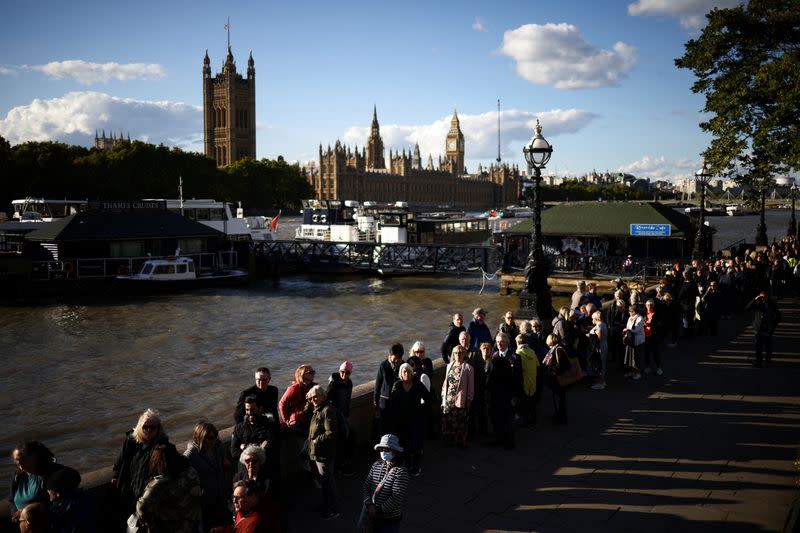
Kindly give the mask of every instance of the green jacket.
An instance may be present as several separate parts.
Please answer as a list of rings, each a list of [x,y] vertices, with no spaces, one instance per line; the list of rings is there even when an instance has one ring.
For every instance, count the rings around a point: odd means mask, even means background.
[[[326,462],[333,461],[336,456],[337,441],[341,429],[339,426],[339,417],[336,409],[327,402],[315,409],[311,419],[309,433],[309,443],[308,450],[310,459],[320,462]]]

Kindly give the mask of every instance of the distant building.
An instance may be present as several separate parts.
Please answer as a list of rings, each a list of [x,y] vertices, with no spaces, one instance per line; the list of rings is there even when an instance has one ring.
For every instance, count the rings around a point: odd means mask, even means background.
[[[95,148],[100,150],[107,151],[111,150],[117,143],[131,143],[129,132],[126,140],[123,136],[121,131],[119,136],[117,137],[112,131],[107,138],[105,131],[103,130],[101,135],[99,135],[96,129],[95,140]]]
[[[412,150],[390,151],[386,160],[384,156],[376,109],[374,109],[370,136],[365,147],[359,151],[357,145],[353,150],[337,141],[333,148],[319,146],[319,168],[307,167],[306,177],[313,186],[317,199],[329,199],[386,202],[402,201],[421,206],[448,205],[462,209],[481,209],[515,204],[520,196],[522,177],[517,166],[493,165],[470,176],[464,164],[465,144],[458,117],[454,111],[450,129],[445,139],[445,158],[439,157],[437,167],[429,154],[425,167],[417,144]]]
[[[204,129],[204,151],[207,156],[216,160],[218,166],[225,166],[247,157],[256,159],[255,77],[254,61],[251,52],[249,57],[246,78],[237,72],[230,45],[221,72],[212,78],[211,73],[210,61],[207,50],[203,62],[203,107]]]

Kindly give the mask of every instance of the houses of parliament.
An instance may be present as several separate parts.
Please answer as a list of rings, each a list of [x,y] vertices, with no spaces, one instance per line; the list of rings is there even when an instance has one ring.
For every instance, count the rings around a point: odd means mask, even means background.
[[[475,210],[515,204],[521,192],[522,178],[516,166],[492,165],[487,169],[479,167],[477,174],[467,174],[464,163],[465,145],[457,113],[453,113],[450,128],[445,139],[445,158],[439,157],[436,167],[430,154],[424,167],[418,144],[410,151],[390,151],[386,160],[376,110],[374,109],[369,139],[360,152],[357,146],[351,149],[337,141],[333,148],[319,146],[319,166],[317,171],[309,173],[308,177],[318,199],[330,199],[385,202],[404,201],[417,206],[449,206],[470,210]]]
[[[390,150],[386,159],[376,109],[374,107],[370,135],[366,146],[359,151],[357,146],[351,149],[337,141],[332,149],[319,147],[319,167],[306,173],[318,199],[329,199],[384,202],[404,201],[416,206],[446,206],[475,210],[515,204],[522,190],[522,177],[517,166],[493,165],[486,169],[479,167],[477,174],[467,174],[464,162],[465,144],[457,113],[453,113],[450,129],[445,138],[445,157],[439,157],[436,166],[430,154],[424,167],[418,144],[412,152]],[[221,71],[213,78],[207,50],[203,62],[203,87],[204,149],[206,155],[214,159],[219,167],[228,165],[246,157],[256,158],[255,81],[254,61],[251,52],[247,65],[246,78],[237,72],[230,45]]]

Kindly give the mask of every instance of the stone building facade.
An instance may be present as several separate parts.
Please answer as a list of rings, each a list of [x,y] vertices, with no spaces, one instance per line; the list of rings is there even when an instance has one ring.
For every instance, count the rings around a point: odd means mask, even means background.
[[[317,171],[306,173],[318,199],[329,199],[384,202],[404,201],[416,206],[441,206],[446,205],[465,210],[478,210],[515,204],[521,194],[522,177],[517,166],[493,165],[485,169],[480,166],[476,174],[466,174],[464,163],[464,138],[456,112],[451,121],[451,127],[445,140],[445,158],[440,157],[436,168],[430,154],[424,168],[418,144],[412,151],[389,151],[388,159],[384,157],[376,111],[374,110],[371,131],[367,146],[359,150],[357,146],[352,149],[337,141],[333,148],[319,146],[319,166]]]
[[[230,45],[221,72],[212,78],[209,56],[207,50],[203,62],[203,87],[204,151],[207,156],[216,160],[218,166],[225,166],[247,157],[256,158],[255,76],[254,62],[251,51],[245,79],[237,71]]]
[[[108,137],[103,129],[101,136],[96,129],[95,140],[95,148],[100,150],[107,151],[111,150],[116,145],[120,143],[125,143],[130,144],[131,141],[129,132],[126,140],[121,131],[119,136],[117,136],[112,131]]]

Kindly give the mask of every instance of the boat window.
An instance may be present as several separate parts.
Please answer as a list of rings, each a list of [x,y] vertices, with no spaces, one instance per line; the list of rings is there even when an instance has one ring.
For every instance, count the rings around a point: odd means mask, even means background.
[[[187,265],[185,264],[178,264],[179,265],[176,265],[178,274],[182,274],[187,272]]]
[[[175,264],[163,264],[161,265],[156,265],[153,273],[156,275],[173,274],[175,273]]]
[[[194,272],[195,270],[194,264],[193,262],[189,262],[188,265],[188,271],[190,272]]]
[[[198,221],[204,221],[211,220],[211,218],[210,209],[206,208],[201,208],[203,209],[197,209],[196,212],[197,212],[196,219]]]
[[[149,275],[153,269],[153,265],[150,263],[145,263],[141,271],[141,274],[145,275]]]
[[[210,214],[210,220],[222,220],[224,219],[223,214],[223,209],[219,208],[212,208]]]

